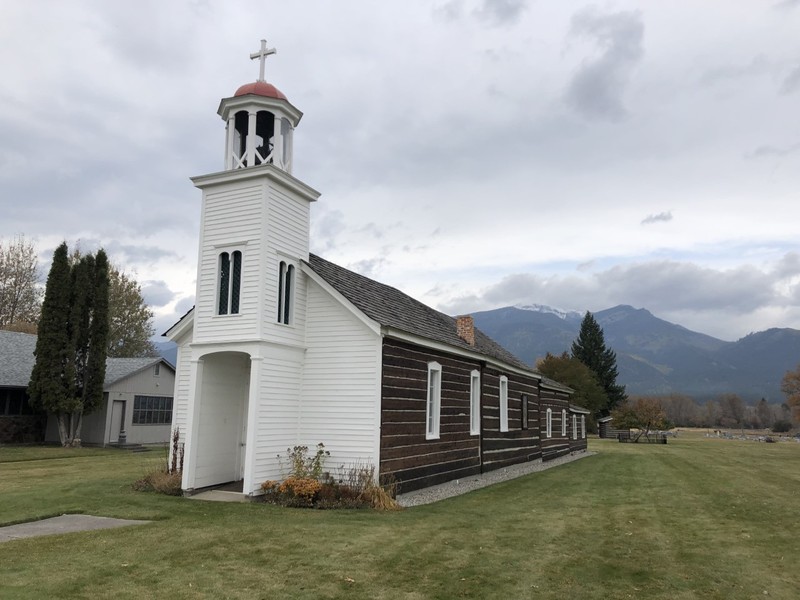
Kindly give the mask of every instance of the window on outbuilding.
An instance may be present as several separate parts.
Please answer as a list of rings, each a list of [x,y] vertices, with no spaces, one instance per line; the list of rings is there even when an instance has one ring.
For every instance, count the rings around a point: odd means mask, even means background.
[[[471,435],[479,435],[480,433],[480,379],[480,372],[477,370],[473,370],[470,375],[470,431]]]
[[[552,438],[552,409],[547,407],[546,414],[546,438]]]
[[[566,438],[567,432],[567,414],[565,409],[562,409],[561,420],[561,435]]]
[[[169,397],[147,396],[137,396],[134,397],[134,406],[132,420],[133,425],[169,425],[172,420],[173,398]]]
[[[581,415],[581,438],[584,439],[586,438],[586,428],[585,415]]]
[[[573,414],[572,417],[572,438],[573,440],[577,440],[578,438],[577,423],[577,415]]]
[[[295,267],[282,260],[279,264],[278,308],[278,322],[284,324],[290,324],[292,320],[292,316],[294,297],[293,291]]]
[[[238,250],[231,252],[224,252],[220,253],[218,261],[218,294],[217,315],[235,314],[239,314],[239,299],[241,286],[242,252]]]
[[[500,432],[506,432],[509,430],[508,425],[508,380],[506,376],[501,376],[499,384],[499,399],[500,421]]]
[[[441,389],[442,366],[436,362],[430,362],[428,365],[428,377],[426,423],[426,439],[438,439],[440,432]]]

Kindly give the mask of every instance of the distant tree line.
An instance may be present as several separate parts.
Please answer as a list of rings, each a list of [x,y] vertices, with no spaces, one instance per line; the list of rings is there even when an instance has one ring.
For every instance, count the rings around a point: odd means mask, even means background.
[[[729,393],[720,395],[701,404],[688,395],[674,393],[669,395],[651,396],[635,396],[630,399],[631,403],[646,400],[657,405],[663,411],[665,428],[678,427],[695,427],[737,429],[769,429],[775,431],[789,431],[792,426],[792,414],[790,406],[786,403],[769,403],[763,398],[753,405],[748,405],[737,394]],[[619,422],[618,415],[615,414],[614,426],[625,425]]]

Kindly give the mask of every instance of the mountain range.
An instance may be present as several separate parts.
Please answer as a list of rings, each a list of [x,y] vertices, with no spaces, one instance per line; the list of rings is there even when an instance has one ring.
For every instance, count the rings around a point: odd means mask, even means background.
[[[618,382],[625,385],[629,394],[650,395],[682,393],[701,401],[726,393],[735,393],[751,404],[765,397],[769,402],[781,403],[786,400],[780,389],[781,380],[787,370],[796,368],[800,361],[800,331],[787,328],[775,328],[750,334],[734,342],[729,342],[696,332],[656,317],[646,309],[622,305],[594,313],[594,317],[603,329],[607,347],[617,352]],[[547,353],[558,354],[569,350],[579,331],[583,313],[562,311],[542,305],[523,305],[473,313],[476,326],[525,362],[533,365]]]

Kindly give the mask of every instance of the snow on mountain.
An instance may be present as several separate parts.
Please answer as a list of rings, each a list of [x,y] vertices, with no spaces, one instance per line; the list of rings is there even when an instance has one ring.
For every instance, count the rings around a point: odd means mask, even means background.
[[[544,305],[536,304],[519,304],[514,307],[520,310],[524,310],[546,314],[552,314],[563,320],[572,319],[583,319],[583,314],[577,311],[566,311]]]

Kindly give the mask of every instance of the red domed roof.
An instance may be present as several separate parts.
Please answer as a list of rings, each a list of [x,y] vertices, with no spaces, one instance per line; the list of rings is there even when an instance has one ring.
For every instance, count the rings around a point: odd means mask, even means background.
[[[251,94],[283,100],[288,100],[285,95],[281,92],[272,84],[262,81],[256,81],[256,82],[243,85],[237,89],[234,95],[236,97]]]

